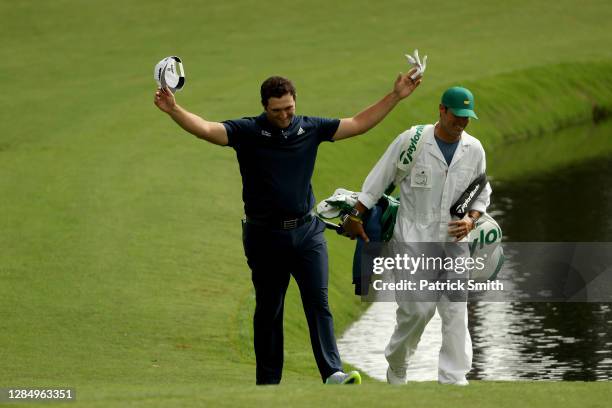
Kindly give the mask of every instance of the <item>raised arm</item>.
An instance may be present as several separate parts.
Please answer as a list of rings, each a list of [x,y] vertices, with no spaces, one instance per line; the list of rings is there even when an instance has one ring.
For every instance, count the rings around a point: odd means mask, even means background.
[[[167,87],[164,89],[158,89],[155,94],[154,104],[161,110],[166,113],[180,126],[186,131],[201,139],[205,140],[211,143],[224,146],[228,144],[228,139],[226,130],[223,124],[216,122],[207,121],[200,117],[186,110],[177,104],[171,91]]]
[[[408,96],[418,87],[422,80],[422,76],[414,80],[410,77],[418,70],[415,68],[404,74],[399,74],[395,82],[393,90],[376,103],[372,105],[350,118],[345,118],[341,119],[339,127],[333,137],[333,140],[340,140],[362,134],[366,132],[378,124],[397,104],[401,100]]]

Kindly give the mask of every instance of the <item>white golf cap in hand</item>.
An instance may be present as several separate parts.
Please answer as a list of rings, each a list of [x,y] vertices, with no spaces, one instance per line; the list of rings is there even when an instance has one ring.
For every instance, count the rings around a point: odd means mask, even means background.
[[[415,80],[420,77],[422,77],[426,69],[427,55],[424,57],[422,63],[419,57],[418,50],[416,48],[412,56],[408,54],[405,55],[408,60],[409,64],[410,64],[417,68],[417,70],[412,76],[411,74],[411,79]]]
[[[154,73],[154,79],[156,80],[157,84],[160,89],[167,87],[174,93],[182,88],[185,82],[185,78],[184,71],[181,59],[177,56],[171,56],[163,59],[155,66]]]

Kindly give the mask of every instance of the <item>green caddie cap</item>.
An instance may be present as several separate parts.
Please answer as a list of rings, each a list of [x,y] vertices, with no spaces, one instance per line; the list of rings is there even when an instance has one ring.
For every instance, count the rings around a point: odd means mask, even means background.
[[[455,116],[462,117],[471,117],[478,120],[478,118],[474,111],[474,98],[472,93],[466,88],[456,86],[448,89],[443,93],[441,100],[441,104],[447,107]]]

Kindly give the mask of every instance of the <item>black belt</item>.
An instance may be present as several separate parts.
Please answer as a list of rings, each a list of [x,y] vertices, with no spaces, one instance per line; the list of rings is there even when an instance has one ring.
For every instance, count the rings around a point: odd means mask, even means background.
[[[277,219],[269,219],[253,218],[246,215],[246,222],[253,225],[275,229],[289,230],[297,228],[311,221],[314,217],[312,213],[309,213],[300,218],[288,219],[283,220]]]

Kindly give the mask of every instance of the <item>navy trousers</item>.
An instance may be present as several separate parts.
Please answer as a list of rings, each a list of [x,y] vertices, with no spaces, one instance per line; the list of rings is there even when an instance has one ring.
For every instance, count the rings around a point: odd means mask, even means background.
[[[328,304],[328,258],[326,242],[323,234],[325,227],[322,221],[315,219],[293,230],[279,230],[243,223],[243,242],[248,264],[252,272],[252,281],[255,289],[256,303],[254,318],[254,345],[256,357],[256,384],[277,384],[281,382],[283,362],[283,313],[285,294],[292,274],[298,285],[310,333],[310,338],[315,359],[323,381],[334,372],[342,370],[334,333],[332,316]]]

